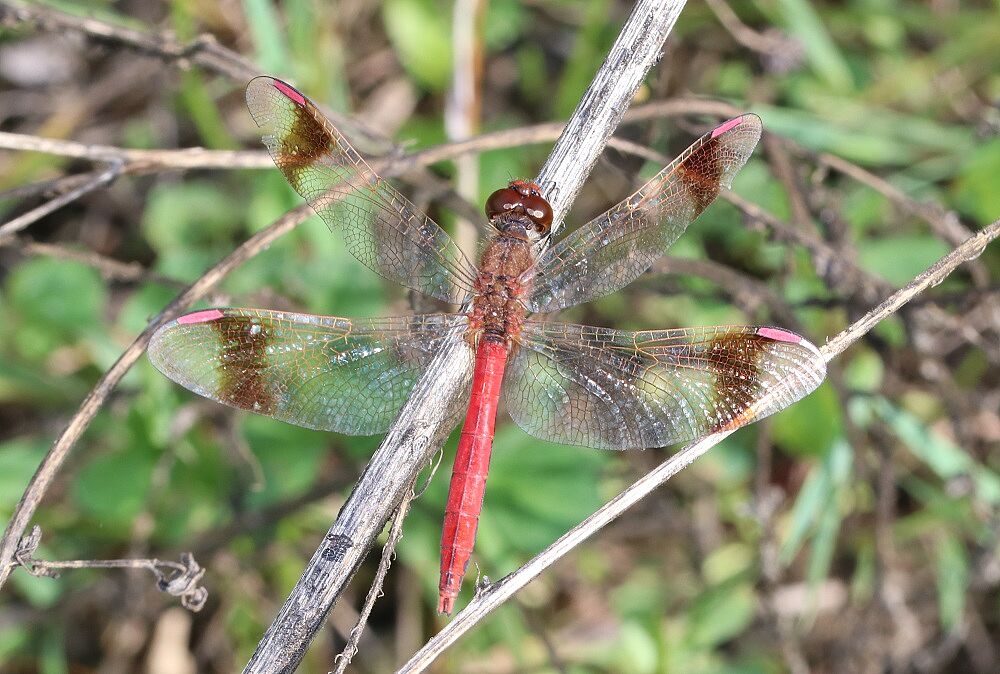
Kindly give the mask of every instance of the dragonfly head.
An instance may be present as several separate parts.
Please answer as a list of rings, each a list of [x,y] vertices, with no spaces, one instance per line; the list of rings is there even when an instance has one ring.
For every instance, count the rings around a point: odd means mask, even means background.
[[[487,199],[485,211],[492,224],[501,232],[508,233],[536,244],[550,235],[553,214],[550,204],[541,196],[540,186],[532,182],[521,180],[512,180],[507,187],[496,191]]]

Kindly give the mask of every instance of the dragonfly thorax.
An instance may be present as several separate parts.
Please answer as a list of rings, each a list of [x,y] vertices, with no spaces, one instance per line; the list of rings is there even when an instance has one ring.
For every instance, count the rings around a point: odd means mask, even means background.
[[[476,342],[480,337],[508,343],[519,334],[526,311],[521,300],[525,291],[521,276],[535,262],[534,242],[524,234],[524,224],[509,216],[499,216],[493,220],[499,232],[483,251],[478,275],[474,285],[475,291],[470,319],[470,335]]]

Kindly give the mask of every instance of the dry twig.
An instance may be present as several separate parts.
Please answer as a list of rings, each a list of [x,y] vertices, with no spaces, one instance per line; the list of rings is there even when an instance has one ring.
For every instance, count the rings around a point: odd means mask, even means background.
[[[11,563],[18,543],[39,504],[72,448],[114,390],[120,380],[143,353],[153,332],[200,300],[231,271],[265,249],[276,240],[293,229],[312,214],[307,204],[290,211],[243,243],[177,296],[133,341],[93,388],[44,458],[14,510],[0,543],[0,588],[5,583],[12,569]],[[373,168],[387,176],[394,176],[414,165],[408,156],[373,161]],[[173,155],[173,151],[165,151],[167,155]],[[439,155],[437,161],[446,158]],[[418,165],[424,164],[417,158]]]
[[[22,533],[45,490],[69,451],[125,372],[141,354],[152,331],[203,296],[224,275],[303,220],[309,212],[303,207],[291,212],[240,247],[179,296],[144,331],[99,382],[43,462],[18,508],[0,545],[0,586],[10,571],[10,542]],[[201,39],[188,45],[55,12],[0,3],[0,17],[35,22],[49,30],[79,30],[93,39],[112,42],[172,60],[183,66],[192,61],[231,77],[245,79],[256,71],[251,64],[226,64],[231,52]],[[124,164],[116,174],[168,168],[271,168],[271,161],[264,152],[213,152],[201,149],[142,151],[0,134],[0,145]],[[562,216],[605,140],[599,137],[616,124],[628,98],[605,105],[607,101],[593,97],[581,104],[539,179],[565,191],[549,195]],[[807,247],[829,285],[871,300],[888,294],[888,284],[858,268],[820,237],[775,218],[754,205],[729,196],[743,212],[773,228],[777,236]],[[828,343],[823,350],[830,359],[907,301],[944,277],[965,260],[974,258],[998,233],[995,222]],[[418,458],[434,450],[446,421],[427,413],[427,399],[446,409],[447,388],[459,388],[459,381],[431,377],[428,386],[415,392],[416,400],[403,411],[400,424],[386,439],[380,452],[388,447],[413,453],[403,461],[419,463]],[[349,529],[354,538],[336,531],[336,523],[302,578],[306,582],[318,580],[320,573],[337,574],[334,590],[311,605],[320,612],[317,628],[369,547],[368,528]],[[563,130],[562,124],[545,124],[477,136],[467,141],[443,145],[379,164],[379,170],[388,174],[490,148],[551,140]],[[954,242],[961,231],[958,221],[915,207],[916,202],[870,174],[859,174],[854,165],[832,161],[823,155],[820,162],[873,186],[902,207],[928,220],[938,234]],[[655,470],[653,482],[646,476],[614,501],[617,512],[605,516],[605,524],[647,492],[620,499],[641,483],[652,490],[726,436],[720,435],[698,441]],[[741,111],[726,104],[694,99],[641,105],[624,116],[626,122],[673,114],[708,114],[728,117]],[[548,565],[530,567],[534,560],[511,576],[489,587],[440,634],[456,629],[452,641],[476,621],[463,628],[465,614],[507,587],[507,594],[497,600],[497,605]],[[281,667],[294,666],[315,630],[292,629],[257,650],[287,648]],[[633,143],[612,139],[608,143],[659,162],[659,155]],[[391,484],[382,492],[366,492],[366,498],[384,498],[388,513],[400,491]],[[390,466],[375,457],[365,480],[385,480]],[[457,355],[443,352],[438,371],[448,371]],[[602,113],[597,133],[572,124],[577,121],[594,126],[594,112]],[[255,657],[246,671],[265,671],[268,661]],[[81,194],[60,201],[53,200],[44,206],[50,212]],[[562,555],[593,531],[562,547]],[[20,227],[25,215],[2,228]],[[629,74],[639,73],[638,65],[626,63]],[[669,30],[672,17],[656,28]],[[291,597],[280,618],[293,608]],[[573,529],[544,554],[574,533]],[[656,31],[645,39],[655,44]],[[86,191],[99,187],[88,180]],[[679,11],[681,3],[674,2],[671,11]],[[805,211],[799,208],[797,220],[801,221]],[[574,145],[581,138],[586,150]],[[365,505],[360,497],[354,508]]]
[[[468,351],[457,341],[444,347],[417,385],[362,477],[255,652],[243,672],[290,672],[296,668],[307,646],[369,550],[375,538],[402,497],[406,487],[446,435],[453,420],[448,411],[464,386],[471,363]],[[573,115],[536,180],[544,188],[555,213],[552,231],[556,230],[646,73],[659,56],[661,47],[684,4],[683,0],[640,0],[587,92]]]
[[[42,205],[0,226],[0,242],[18,232],[43,217],[88,193],[111,182],[122,172],[123,164],[119,161],[113,160],[110,166],[105,170],[97,174],[90,180],[78,187],[56,197]]]
[[[80,263],[97,269],[103,278],[107,280],[132,283],[137,282],[151,282],[181,289],[187,285],[182,281],[151,272],[136,262],[126,263],[90,251],[78,250],[54,244],[35,242],[22,237],[0,238],[0,247],[9,248],[25,255],[47,256]]]
[[[208,597],[208,590],[199,584],[206,572],[196,561],[191,553],[181,553],[181,562],[175,562],[151,559],[75,560],[53,561],[40,560],[33,557],[41,541],[41,528],[36,525],[32,529],[31,533],[22,538],[16,550],[14,564],[22,567],[32,576],[56,578],[60,575],[59,571],[65,569],[104,568],[135,568],[146,569],[153,573],[157,581],[157,590],[181,598],[182,605],[189,610],[196,612],[202,609]]]
[[[514,572],[489,586],[481,589],[465,608],[406,663],[395,674],[416,674],[423,671],[449,646],[546,569],[690,464],[734,431],[707,436],[686,447],[629,486],[597,511]],[[913,297],[939,283],[960,265],[978,257],[989,243],[1000,235],[1000,219],[976,234],[847,328],[826,343],[821,349],[825,359],[829,362],[881,321],[893,314]]]
[[[81,34],[97,42],[131,49],[137,52],[174,62],[182,68],[187,68],[192,63],[237,80],[248,80],[260,74],[256,66],[237,53],[222,46],[210,35],[203,35],[186,44],[178,41],[170,34],[154,35],[116,25],[88,17],[75,16],[49,7],[9,2],[0,2],[0,23],[8,24],[21,23],[35,24],[41,30],[54,33],[72,32]]]
[[[332,674],[343,674],[355,654],[366,623],[377,598],[382,595],[382,587],[390,565],[395,552],[395,548],[402,535],[402,526],[414,496],[411,485],[410,493],[400,504],[396,511],[388,537],[383,549],[379,565],[355,627],[351,632],[347,643],[341,653],[337,656],[335,668]]]

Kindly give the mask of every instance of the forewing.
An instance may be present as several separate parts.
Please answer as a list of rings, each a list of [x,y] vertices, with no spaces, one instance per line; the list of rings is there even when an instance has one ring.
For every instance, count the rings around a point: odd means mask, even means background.
[[[382,178],[377,175],[347,140],[313,103],[289,85],[270,77],[256,77],[247,86],[246,99],[251,115],[264,132],[263,139],[275,163],[291,185],[313,208],[332,230],[342,229],[348,249],[361,262],[380,275],[424,294],[452,303],[460,303],[471,289],[475,274],[474,269],[452,238]]]
[[[531,312],[550,312],[585,302],[616,291],[629,284],[649,268],[717,196],[722,187],[729,187],[735,174],[746,162],[760,138],[762,124],[756,115],[748,114],[728,121],[702,137],[634,194],[603,214],[571,233],[541,256],[533,269],[527,271],[523,280],[530,286],[526,306]]]
[[[433,314],[391,318],[353,319],[253,309],[212,309],[188,314],[163,326],[153,335],[149,347],[150,360],[164,375],[198,394],[236,408],[251,411],[300,426],[354,435],[380,434],[388,428],[418,380],[446,339],[467,329],[467,318],[461,315]]]
[[[522,331],[519,346],[506,371],[504,397],[510,415],[523,430],[543,440],[608,449],[659,447],[687,441],[721,430],[736,428],[781,410],[814,390],[825,377],[825,361],[814,345],[794,334],[777,328],[739,326],[633,332],[562,323],[527,321]]]

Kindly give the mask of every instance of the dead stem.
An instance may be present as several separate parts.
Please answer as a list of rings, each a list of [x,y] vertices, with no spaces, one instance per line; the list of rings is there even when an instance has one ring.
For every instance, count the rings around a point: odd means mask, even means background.
[[[416,674],[423,671],[449,646],[546,569],[611,522],[635,504],[732,433],[730,431],[705,437],[684,448],[621,492],[601,508],[514,572],[477,593],[467,606],[405,664],[395,674]],[[959,266],[979,256],[990,242],[1000,236],[1000,219],[976,234],[854,323],[827,342],[821,349],[825,359],[829,362],[881,321],[895,313],[914,296],[939,283]]]

